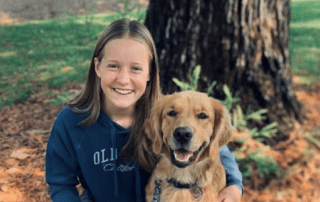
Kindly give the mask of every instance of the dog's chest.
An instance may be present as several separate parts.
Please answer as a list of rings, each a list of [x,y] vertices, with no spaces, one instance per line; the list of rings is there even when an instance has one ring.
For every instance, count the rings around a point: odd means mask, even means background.
[[[202,188],[201,188],[197,186],[190,188],[177,188],[168,183],[164,182],[161,187],[160,202],[175,202],[179,201],[190,202],[210,202],[215,202],[217,198],[213,191],[210,187]]]
[[[161,202],[165,202],[182,201],[189,202],[200,201],[193,197],[191,192],[190,189],[182,189],[176,188],[172,186],[168,186],[164,185],[160,196]]]

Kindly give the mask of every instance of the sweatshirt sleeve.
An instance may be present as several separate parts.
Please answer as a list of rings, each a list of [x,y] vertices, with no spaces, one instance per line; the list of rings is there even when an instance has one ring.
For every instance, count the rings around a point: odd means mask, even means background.
[[[61,118],[58,117],[52,129],[50,137],[47,144],[46,159],[46,181],[49,186],[51,199],[55,202],[80,202],[79,194],[75,186],[79,183],[77,178],[78,174],[78,165],[76,159],[76,153],[67,129]]]
[[[233,185],[238,187],[242,192],[244,191],[242,181],[242,175],[239,169],[234,156],[231,152],[227,146],[223,146],[220,150],[220,156],[221,162],[223,165],[225,169],[226,173],[226,180],[227,186],[229,186]]]

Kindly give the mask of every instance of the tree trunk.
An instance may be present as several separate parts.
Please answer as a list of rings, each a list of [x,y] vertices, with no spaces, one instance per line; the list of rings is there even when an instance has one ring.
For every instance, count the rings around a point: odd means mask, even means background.
[[[199,90],[204,90],[213,80],[218,82],[212,93],[217,99],[224,99],[222,88],[223,84],[228,85],[234,97],[241,97],[241,106],[244,112],[250,107],[254,110],[265,108],[269,110],[266,122],[278,121],[281,134],[278,138],[284,138],[293,127],[294,121],[302,119],[300,107],[292,89],[289,60],[288,39],[290,9],[290,0],[181,0],[177,1],[167,0],[150,0],[145,24],[152,34],[155,41],[159,57],[160,66],[161,86],[165,94],[174,92],[180,89],[171,81],[174,76],[180,80],[188,81],[187,75],[198,63],[202,68]]]

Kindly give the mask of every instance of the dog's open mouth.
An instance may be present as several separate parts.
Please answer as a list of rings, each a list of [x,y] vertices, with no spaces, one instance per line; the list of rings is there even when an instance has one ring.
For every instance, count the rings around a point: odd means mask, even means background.
[[[173,151],[172,149],[170,152],[173,164],[180,168],[184,168],[188,166],[195,160],[202,149],[204,145],[202,145],[198,150],[194,152],[188,151],[184,149],[180,149]]]
[[[182,149],[175,151],[173,151],[173,152],[175,159],[180,162],[188,162],[189,160],[194,154],[193,152],[190,152],[186,150]]]

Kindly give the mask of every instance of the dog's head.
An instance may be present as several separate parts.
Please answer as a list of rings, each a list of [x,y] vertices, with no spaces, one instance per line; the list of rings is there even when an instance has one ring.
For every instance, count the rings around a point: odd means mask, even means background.
[[[230,116],[226,107],[217,100],[209,97],[203,93],[191,91],[187,91],[165,96],[157,100],[151,112],[150,118],[145,122],[145,130],[148,136],[152,141],[152,150],[156,155],[163,154],[176,166],[180,168],[184,168],[195,162],[197,162],[203,158],[210,156],[214,159],[219,153],[219,148],[227,143],[231,139],[233,130]]]

